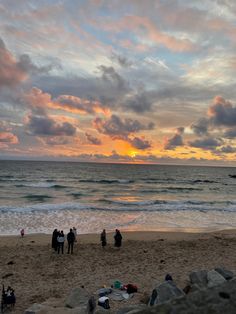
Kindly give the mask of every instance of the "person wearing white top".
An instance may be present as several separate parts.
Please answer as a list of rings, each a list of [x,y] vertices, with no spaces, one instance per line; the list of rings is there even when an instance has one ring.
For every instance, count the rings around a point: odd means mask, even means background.
[[[59,234],[57,238],[58,246],[58,255],[60,252],[61,249],[61,253],[64,254],[64,245],[65,237],[63,231],[63,229]]]

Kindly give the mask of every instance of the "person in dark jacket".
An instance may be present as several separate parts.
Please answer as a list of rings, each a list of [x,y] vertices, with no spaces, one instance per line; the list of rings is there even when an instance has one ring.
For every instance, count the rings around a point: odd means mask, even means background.
[[[69,255],[70,251],[72,255],[73,253],[73,248],[75,240],[75,235],[72,229],[70,229],[70,231],[67,235],[68,248],[68,252],[67,252]]]
[[[57,239],[58,235],[58,233],[59,233],[57,229],[54,229],[52,236],[52,248],[56,251],[57,251],[58,245]]]
[[[115,247],[121,247],[122,241],[122,236],[119,230],[117,229],[116,228],[116,232],[114,236],[115,244],[114,242]]]
[[[107,243],[106,238],[106,231],[104,228],[101,234],[100,239],[103,249],[105,247]]]

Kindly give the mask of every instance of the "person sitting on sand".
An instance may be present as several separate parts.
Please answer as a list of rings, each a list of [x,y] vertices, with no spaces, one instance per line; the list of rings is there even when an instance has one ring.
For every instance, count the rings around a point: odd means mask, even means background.
[[[64,245],[65,237],[63,231],[63,229],[58,235],[57,239],[58,245],[58,247],[57,251],[59,255],[60,251],[60,249],[63,255],[64,252]]]
[[[114,242],[115,247],[121,247],[122,241],[122,236],[119,230],[117,229],[116,228],[116,232],[114,236],[115,244]]]
[[[59,234],[58,230],[56,229],[54,229],[52,236],[52,247],[56,252],[57,250],[58,245],[57,238]]]
[[[69,230],[71,231],[67,234],[68,250],[67,254],[71,253],[70,252],[70,250],[72,255],[73,253],[73,247],[75,240],[75,236],[72,229]]]
[[[173,279],[171,275],[170,274],[166,274],[165,279],[165,281],[173,281]]]
[[[107,243],[106,238],[106,231],[104,228],[101,234],[100,239],[103,249],[105,247]]]

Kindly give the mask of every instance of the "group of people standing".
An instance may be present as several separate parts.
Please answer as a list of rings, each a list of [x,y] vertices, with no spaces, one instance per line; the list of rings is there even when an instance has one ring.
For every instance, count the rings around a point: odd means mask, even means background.
[[[70,230],[66,237],[62,229],[60,232],[58,229],[54,229],[52,236],[52,247],[59,255],[61,251],[61,253],[64,254],[64,245],[66,238],[68,244],[67,248],[68,248],[67,254],[73,254],[74,242],[78,241],[76,240],[77,232],[75,227],[71,228]],[[121,233],[119,229],[115,229],[114,242],[114,246],[120,248],[122,244],[122,237]],[[106,231],[104,228],[100,236],[100,240],[103,248],[107,245]]]
[[[73,254],[74,242],[78,241],[76,240],[77,232],[75,227],[72,227],[66,237],[65,236],[63,230],[59,231],[58,229],[54,229],[52,236],[52,247],[59,255],[60,251],[63,255],[64,253],[64,246],[65,240],[67,237],[68,249],[67,254]]]
[[[121,233],[119,229],[116,229],[114,237],[114,246],[117,247],[121,247],[122,243],[122,237]],[[103,248],[107,245],[106,235],[106,231],[104,228],[100,236],[100,240]]]

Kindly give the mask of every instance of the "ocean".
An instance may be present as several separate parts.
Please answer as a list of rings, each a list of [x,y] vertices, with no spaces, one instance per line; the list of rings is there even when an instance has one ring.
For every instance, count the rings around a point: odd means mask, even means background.
[[[230,176],[236,174],[236,168],[162,165],[110,164],[65,162],[27,161],[0,161],[0,235],[19,234],[21,228],[24,228],[26,233],[50,233],[56,228],[61,229],[68,233],[69,228],[75,226],[79,234],[90,233],[100,233],[104,228],[108,231],[113,231],[117,228],[124,231],[209,231],[236,228],[236,179]]]

